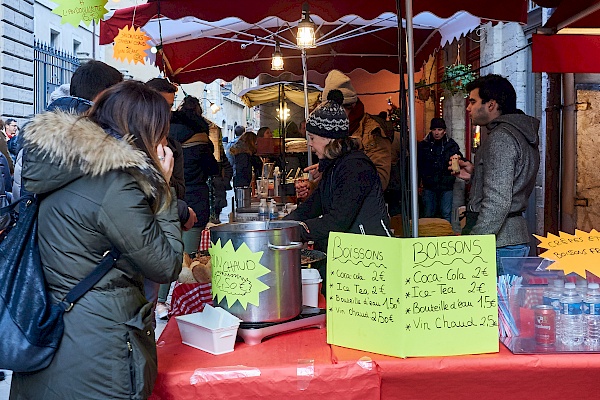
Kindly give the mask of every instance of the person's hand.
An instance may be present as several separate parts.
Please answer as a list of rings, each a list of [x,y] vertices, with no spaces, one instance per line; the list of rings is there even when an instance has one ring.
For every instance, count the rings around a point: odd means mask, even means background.
[[[309,181],[308,180],[303,178],[300,178],[294,181],[296,192],[296,197],[300,199],[304,199],[308,198],[308,197],[312,191],[312,188]]]
[[[318,170],[318,164],[314,164],[305,168],[303,171],[310,174],[308,175],[313,178],[312,179],[308,178],[316,183],[318,183],[322,177],[322,173]]]
[[[452,162],[450,159],[448,168],[453,175],[468,182],[473,174],[474,170],[474,165],[469,161],[459,159],[458,164],[460,168],[459,172],[457,173],[452,170]]]
[[[169,182],[172,175],[174,164],[173,152],[168,146],[164,146],[160,143],[157,147],[157,153],[160,164],[166,181]]]
[[[188,207],[188,210],[190,215],[188,219],[184,225],[182,226],[183,231],[187,231],[191,229],[195,224],[197,221],[197,217],[195,212],[194,212],[192,208]]]

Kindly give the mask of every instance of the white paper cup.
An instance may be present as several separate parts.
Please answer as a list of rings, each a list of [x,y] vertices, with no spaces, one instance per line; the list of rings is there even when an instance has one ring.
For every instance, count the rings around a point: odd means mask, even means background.
[[[319,285],[322,281],[318,270],[313,268],[308,268],[306,269],[302,269],[302,289],[303,305],[313,307],[318,307],[319,291]]]

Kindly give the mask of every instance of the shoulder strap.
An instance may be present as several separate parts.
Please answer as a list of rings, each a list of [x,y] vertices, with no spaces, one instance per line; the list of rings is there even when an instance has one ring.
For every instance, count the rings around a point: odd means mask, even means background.
[[[20,202],[27,199],[31,200],[31,198],[30,196],[26,196],[21,198],[13,203],[12,203],[7,206],[0,208],[0,215],[4,214],[8,212],[12,212]]]
[[[120,251],[113,247],[111,250],[106,253],[101,261],[92,272],[69,291],[61,303],[61,305],[65,310],[66,313],[71,310],[76,302],[96,284],[100,281],[100,280],[114,265],[120,256]]]

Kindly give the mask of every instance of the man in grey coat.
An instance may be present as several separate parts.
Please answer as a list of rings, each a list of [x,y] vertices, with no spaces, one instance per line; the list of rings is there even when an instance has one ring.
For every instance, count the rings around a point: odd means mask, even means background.
[[[510,82],[502,76],[492,74],[483,76],[468,84],[466,88],[469,93],[467,110],[474,125],[487,126],[488,134],[475,156],[474,165],[468,162],[460,161],[461,170],[458,176],[467,180],[473,177],[470,199],[467,208],[467,225],[463,233],[478,234],[496,234],[498,276],[503,273],[500,261],[500,257],[523,257],[529,254],[529,234],[523,213],[527,207],[528,201],[534,187],[539,165],[538,136],[539,120],[526,115],[516,108],[516,93]]]

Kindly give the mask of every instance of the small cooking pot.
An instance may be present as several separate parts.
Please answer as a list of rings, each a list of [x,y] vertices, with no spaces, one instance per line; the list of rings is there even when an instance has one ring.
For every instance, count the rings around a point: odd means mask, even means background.
[[[251,188],[249,187],[236,187],[235,190],[235,198],[236,208],[250,208],[251,206]]]
[[[230,239],[236,251],[244,242],[252,252],[263,252],[259,263],[271,271],[257,279],[270,288],[259,293],[259,306],[248,303],[245,310],[237,300],[234,304],[228,304],[227,298],[215,298],[216,305],[220,306],[245,322],[255,323],[262,322],[280,322],[289,320],[298,316],[302,309],[302,288],[300,252],[302,245],[300,241],[300,225],[294,221],[255,221],[242,223],[234,223],[215,226],[210,229],[211,242],[215,244],[219,239],[224,246]]]

